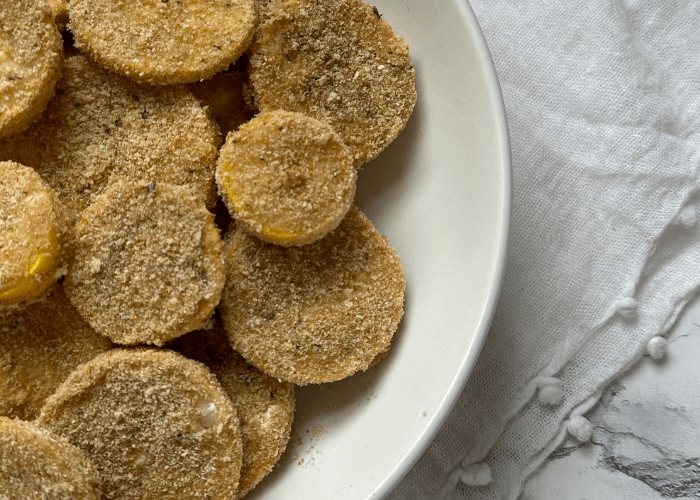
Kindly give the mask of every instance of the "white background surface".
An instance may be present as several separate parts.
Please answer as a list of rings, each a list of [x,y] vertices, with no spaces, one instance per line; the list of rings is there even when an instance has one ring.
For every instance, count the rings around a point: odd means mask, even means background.
[[[668,498],[685,499],[700,498],[700,362],[700,300],[696,299],[688,308],[668,337],[670,344],[665,358],[658,363],[646,356],[607,388],[600,403],[587,415],[594,427],[592,442],[583,445],[570,438],[559,447],[527,482],[519,500],[654,500]]]

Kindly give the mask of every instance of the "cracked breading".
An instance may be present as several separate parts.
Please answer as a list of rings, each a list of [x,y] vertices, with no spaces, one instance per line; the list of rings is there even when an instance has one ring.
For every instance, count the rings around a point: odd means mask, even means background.
[[[243,443],[243,460],[239,485],[236,498],[241,499],[265,476],[269,473],[284,451],[290,436],[295,407],[294,384],[279,381],[265,374],[245,361],[230,345],[222,324],[218,320],[212,330],[199,330],[185,335],[175,340],[172,347],[186,356],[203,363],[214,373],[236,409],[239,418]]]
[[[357,176],[347,147],[327,124],[298,113],[277,110],[261,113],[228,137],[218,160],[216,178],[219,191],[229,210],[240,226],[265,241],[285,246],[310,244],[336,228],[351,206],[354,198]]]
[[[250,79],[257,105],[262,109],[281,109],[300,112],[329,123],[339,134],[352,153],[356,167],[376,157],[403,129],[413,110],[416,101],[415,74],[407,46],[385,21],[377,16],[370,5],[359,0],[327,0],[320,2],[309,0],[274,0],[264,5],[263,24],[257,28],[255,40],[250,50]]]
[[[66,297],[61,283],[52,286],[46,299],[20,312],[0,318],[0,415],[28,420],[37,418],[45,401],[77,366],[112,348],[112,343],[106,338],[96,333],[83,319]]]
[[[51,9],[45,0],[5,0],[0,3],[0,138],[15,134],[26,129],[32,121],[38,119],[53,95],[56,84],[61,75],[61,62],[63,58],[61,37],[54,22]]]
[[[252,41],[256,23],[254,0],[162,0],[158,1],[128,0],[72,0],[70,7],[70,28],[74,34],[76,47],[104,67],[142,83],[159,84],[187,83],[209,78],[225,69],[239,57]]]
[[[100,478],[93,462],[87,459],[82,451],[72,445],[65,439],[33,423],[0,417],[0,498],[11,500],[100,500]]]
[[[66,27],[69,20],[68,1],[66,0],[48,0],[49,5],[52,9],[57,27],[58,27],[59,31],[63,31]]]
[[[0,317],[4,314],[21,309],[43,297],[50,286],[65,273],[64,255],[64,244],[68,230],[69,213],[59,201],[51,189],[34,170],[14,162],[0,162]]]
[[[201,364],[168,350],[138,348],[112,350],[79,367],[47,401],[37,422],[62,436],[93,460],[102,478],[104,498],[114,500],[156,499],[160,500],[203,499],[231,499],[237,490],[242,454],[241,436],[236,412],[214,376]]]
[[[237,231],[227,243],[225,253],[227,276],[220,306],[221,315],[232,346],[250,363],[274,377],[301,385],[339,380],[369,367],[376,356],[387,349],[403,314],[405,281],[400,260],[385,238],[376,231],[372,224],[356,207],[352,207],[338,228],[319,241],[306,246],[286,248],[264,243],[242,231]]]
[[[210,79],[204,81],[188,84],[187,88],[210,109],[219,126],[222,137],[225,139],[229,132],[236,130],[253,116],[254,112],[246,104],[243,95],[243,85],[248,76],[243,73],[234,70],[216,75]]]
[[[42,118],[25,132],[0,142],[0,159],[13,160],[34,168],[53,189],[64,204],[77,212],[84,210],[110,183],[121,179],[156,180],[189,187],[209,207],[213,207],[216,199],[214,180],[216,158],[219,139],[216,123],[193,95],[183,87],[159,87],[135,84],[127,79],[101,69],[82,56],[67,58],[64,63],[64,76],[57,88],[57,95],[50,103]]]
[[[199,327],[212,313],[219,300],[224,280],[223,246],[212,215],[183,187],[153,182],[147,184],[120,182],[113,184],[82,214],[83,218],[74,228],[69,266],[64,285],[69,299],[95,330],[119,344],[145,343],[158,345]]]

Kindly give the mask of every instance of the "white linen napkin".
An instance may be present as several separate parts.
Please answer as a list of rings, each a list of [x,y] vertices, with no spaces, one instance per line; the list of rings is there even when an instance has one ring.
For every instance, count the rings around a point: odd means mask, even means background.
[[[517,497],[525,479],[567,435],[567,426],[584,431],[578,418],[595,403],[605,385],[642,356],[648,339],[666,333],[685,304],[700,288],[700,235],[697,215],[700,205],[700,1],[572,0],[470,0],[494,59],[504,96],[511,134],[513,163],[513,212],[505,278],[497,311],[480,358],[454,410],[422,458],[389,496],[390,500],[448,498],[499,499]],[[540,403],[537,383],[552,375],[562,382],[563,400],[554,406]],[[474,484],[475,475],[489,472],[468,467],[478,463],[490,465],[492,480],[487,486],[471,486],[457,480],[459,476]]]

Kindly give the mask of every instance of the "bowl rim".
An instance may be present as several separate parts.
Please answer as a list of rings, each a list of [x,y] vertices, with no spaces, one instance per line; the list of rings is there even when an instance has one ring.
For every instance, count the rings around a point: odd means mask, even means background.
[[[486,80],[497,111],[498,134],[502,149],[502,203],[501,210],[502,218],[499,225],[498,239],[499,243],[495,271],[477,331],[460,367],[434,416],[429,424],[413,445],[391,472],[368,496],[365,500],[380,500],[387,496],[405,476],[423,454],[442,426],[455,405],[469,378],[484,344],[495,312],[502,286],[505,270],[511,217],[512,197],[512,162],[510,138],[504,101],[494,62],[479,23],[468,0],[457,0],[456,3],[464,23],[470,27],[477,43],[473,48],[482,62]]]

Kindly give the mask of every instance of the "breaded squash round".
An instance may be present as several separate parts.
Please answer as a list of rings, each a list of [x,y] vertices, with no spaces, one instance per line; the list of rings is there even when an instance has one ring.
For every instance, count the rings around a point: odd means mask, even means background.
[[[59,436],[33,423],[0,417],[0,498],[14,500],[100,500],[100,479],[94,464],[78,449]]]
[[[76,47],[104,67],[140,83],[163,84],[187,83],[209,78],[228,67],[246,50],[252,40],[256,24],[254,0],[73,0],[70,4],[70,28],[74,35]]]
[[[107,338],[96,333],[83,319],[66,297],[61,284],[56,282],[51,288],[47,298],[19,312],[0,318],[0,416],[32,420],[38,417],[45,401],[69,375],[79,365],[112,348],[112,344]]]
[[[0,162],[0,315],[20,308],[41,298],[50,286],[66,272],[63,260],[65,238],[68,231],[69,215],[51,189],[34,170],[14,162]]]
[[[133,182],[118,182],[109,187],[82,215],[82,219],[74,227],[68,272],[64,282],[66,293],[72,303],[94,329],[119,344],[131,345],[143,343],[160,345],[187,332],[197,329],[212,313],[219,300],[224,281],[223,245],[212,214],[183,187],[153,182],[145,185]]]
[[[273,0],[262,7],[264,22],[258,29],[250,53],[250,79],[258,106],[263,110],[278,109],[300,112],[326,122],[332,126],[350,149],[356,167],[374,158],[393,141],[407,123],[416,102],[415,74],[408,47],[370,5],[359,0]]]
[[[216,123],[193,95],[183,87],[158,87],[136,84],[127,79],[101,69],[81,55],[65,59],[63,77],[57,88],[57,95],[50,103],[42,118],[25,132],[0,142],[0,159],[13,160],[32,167],[53,189],[64,204],[77,212],[82,212],[112,181],[133,179],[147,182],[151,180],[189,186],[195,195],[209,207],[214,207],[216,200],[214,177],[219,138]]]
[[[222,325],[218,320],[212,329],[191,332],[175,340],[172,347],[186,356],[203,363],[214,373],[236,409],[239,418],[243,443],[243,459],[239,487],[235,498],[241,499],[264,477],[269,473],[280,458],[285,449],[290,436],[295,407],[294,384],[282,382],[265,374],[245,361],[241,356],[232,349]]]
[[[240,226],[265,241],[284,246],[309,244],[319,239],[338,226],[352,204],[355,192],[357,176],[348,149],[327,124],[298,113],[278,110],[259,114],[237,131],[230,134],[220,154],[217,166],[216,179],[219,191],[230,212]]]
[[[274,377],[301,385],[335,381],[367,369],[378,354],[387,350],[403,314],[405,281],[400,260],[385,238],[378,233],[370,221],[356,207],[352,207],[337,229],[319,241],[306,246],[286,248],[264,243],[242,231],[236,231],[226,246],[225,255],[227,277],[219,309],[232,346],[250,363]]]
[[[202,365],[171,351],[141,348],[137,349],[116,349],[101,355],[75,370],[53,396],[48,399],[37,422],[65,438],[94,462],[101,476],[104,498],[114,500],[156,499],[161,500],[202,499],[231,499],[236,491],[240,474],[242,447],[240,430],[235,410],[213,375]]]
[[[0,2],[0,138],[15,134],[24,130],[39,117],[54,93],[55,87],[61,75],[61,63],[63,58],[62,40],[54,21],[51,9],[45,0],[8,0]]]

